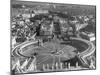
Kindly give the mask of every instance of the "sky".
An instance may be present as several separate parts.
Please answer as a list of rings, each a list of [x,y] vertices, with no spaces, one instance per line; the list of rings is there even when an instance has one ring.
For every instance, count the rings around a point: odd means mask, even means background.
[[[38,6],[38,8],[50,10],[57,11],[65,12],[66,10],[69,14],[76,15],[84,15],[85,14],[86,15],[91,14],[95,15],[96,11],[95,12],[96,8],[94,5],[84,5],[70,4],[66,4],[52,3],[43,2],[29,1],[19,1],[13,0],[12,2],[12,6],[16,6],[15,5],[20,8],[22,6],[20,5],[25,5],[25,6],[33,8],[37,8]],[[56,8],[51,8],[55,6],[56,6]]]

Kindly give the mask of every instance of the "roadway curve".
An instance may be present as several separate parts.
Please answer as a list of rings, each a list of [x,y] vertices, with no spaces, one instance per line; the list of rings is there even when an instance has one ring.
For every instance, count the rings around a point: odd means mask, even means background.
[[[27,57],[23,55],[20,53],[22,47],[23,47],[39,42],[37,41],[31,40],[33,41],[26,41],[16,46],[12,49],[12,56],[19,57]]]
[[[83,63],[86,64],[87,64],[86,57],[87,57],[94,53],[95,51],[95,47],[92,42],[89,41],[84,39],[78,38],[71,38],[72,40],[76,40],[86,43],[88,46],[89,47],[85,50],[79,53],[78,56]],[[27,57],[29,56],[25,56],[21,54],[21,52],[22,48],[23,48],[32,44],[34,44],[38,42],[39,41],[27,41],[15,47],[12,51],[12,55],[15,56],[23,57]]]
[[[79,38],[72,38],[72,39],[81,41],[85,42],[88,46],[88,48],[82,52],[78,54],[78,56],[83,63],[87,65],[87,62],[86,57],[90,56],[91,55],[95,52],[95,47],[93,43],[87,40]]]

